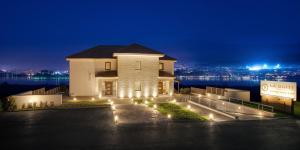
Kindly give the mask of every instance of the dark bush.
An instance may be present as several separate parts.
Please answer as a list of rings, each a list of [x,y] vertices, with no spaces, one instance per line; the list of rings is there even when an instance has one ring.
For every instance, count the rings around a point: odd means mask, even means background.
[[[7,111],[16,111],[17,107],[15,103],[15,100],[11,98],[8,98],[4,100],[4,110]]]
[[[181,88],[180,91],[181,94],[190,94],[191,90],[190,88]]]

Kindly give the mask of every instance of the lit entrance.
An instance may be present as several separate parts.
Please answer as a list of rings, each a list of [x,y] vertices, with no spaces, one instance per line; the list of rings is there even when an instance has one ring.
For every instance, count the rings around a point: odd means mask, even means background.
[[[158,84],[158,91],[160,95],[167,95],[169,91],[169,81],[159,81]]]
[[[111,81],[106,81],[105,84],[105,95],[108,96],[112,96],[113,92],[113,82]]]

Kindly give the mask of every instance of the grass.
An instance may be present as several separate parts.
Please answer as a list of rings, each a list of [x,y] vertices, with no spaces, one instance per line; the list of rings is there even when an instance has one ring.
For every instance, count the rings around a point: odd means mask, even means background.
[[[294,102],[294,115],[298,117],[300,117],[300,102],[296,102],[298,101]]]
[[[165,115],[170,114],[171,114],[173,120],[190,121],[207,121],[208,119],[207,117],[201,116],[198,114],[182,107],[178,105],[171,103],[161,103],[156,105],[158,106],[157,110],[161,113]],[[151,103],[148,104],[151,105]]]

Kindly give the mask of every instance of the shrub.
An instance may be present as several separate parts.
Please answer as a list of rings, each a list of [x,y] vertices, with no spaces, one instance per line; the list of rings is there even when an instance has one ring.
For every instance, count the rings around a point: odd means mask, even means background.
[[[17,107],[15,103],[15,100],[11,98],[9,98],[5,100],[4,109],[6,111],[16,111]]]
[[[1,99],[0,102],[0,111],[3,111],[3,103]]]
[[[189,88],[181,88],[180,91],[181,94],[190,94],[191,93],[191,89]]]

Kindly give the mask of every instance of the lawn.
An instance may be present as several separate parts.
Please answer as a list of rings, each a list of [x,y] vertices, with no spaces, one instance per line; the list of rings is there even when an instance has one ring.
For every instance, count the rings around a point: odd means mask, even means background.
[[[299,118],[300,116],[300,101],[299,103],[298,101],[294,103],[294,115],[298,116]]]
[[[204,116],[200,116],[200,115],[187,109],[175,104],[171,103],[159,103],[161,104],[157,104],[157,109],[160,113],[165,115],[170,114],[171,114],[173,120],[188,121],[207,121],[208,119],[208,118]],[[149,103],[149,105],[154,105],[150,103]]]

